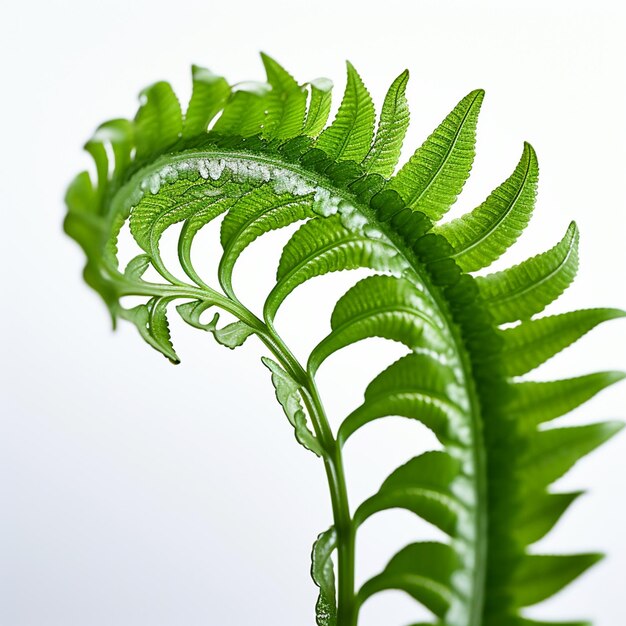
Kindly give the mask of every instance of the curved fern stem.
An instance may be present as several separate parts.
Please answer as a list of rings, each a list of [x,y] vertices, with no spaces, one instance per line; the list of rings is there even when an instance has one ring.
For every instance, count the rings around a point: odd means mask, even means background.
[[[260,339],[272,353],[280,364],[302,385],[304,401],[316,435],[325,453],[323,457],[330,494],[333,518],[333,524],[337,538],[337,626],[355,626],[358,618],[358,607],[355,600],[355,530],[350,511],[344,468],[342,450],[333,435],[314,379],[301,365],[279,336],[271,323],[265,323],[240,304],[245,313],[240,319],[245,322],[256,324],[263,329],[257,333]]]
[[[334,526],[337,537],[338,594],[337,613],[338,626],[355,626],[358,618],[358,608],[355,602],[355,530],[350,511],[344,469],[342,451],[340,447],[332,436],[325,413],[314,380],[307,375],[309,382],[305,399],[317,435],[323,442],[329,438],[328,444],[333,452],[324,459],[332,506]]]
[[[313,426],[314,432],[324,452],[323,457],[332,506],[333,522],[337,538],[337,577],[338,581],[337,606],[337,626],[355,626],[358,618],[358,607],[355,600],[355,528],[351,517],[344,468],[342,450],[333,435],[314,379],[301,365],[276,332],[272,324],[266,324],[237,301],[237,306],[228,311],[238,316],[240,320],[258,329],[256,333],[284,369],[302,385],[303,399]]]

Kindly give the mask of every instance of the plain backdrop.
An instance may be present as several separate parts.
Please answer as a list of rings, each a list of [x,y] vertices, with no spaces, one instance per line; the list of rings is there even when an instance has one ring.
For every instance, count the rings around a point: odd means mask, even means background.
[[[134,329],[122,324],[114,335],[104,305],[81,281],[82,253],[61,231],[64,189],[75,173],[91,165],[81,147],[97,124],[106,119],[135,114],[137,92],[152,81],[169,79],[185,104],[190,92],[189,65],[196,62],[237,81],[264,78],[258,52],[264,49],[304,82],[321,75],[335,80],[338,101],[344,84],[345,58],[355,63],[379,106],[389,83],[406,67],[412,72],[408,92],[412,114],[405,159],[468,90],[486,88],[472,177],[452,214],[473,208],[513,170],[526,139],[537,149],[542,172],[535,218],[518,245],[495,266],[501,268],[552,246],[574,218],[581,229],[581,268],[576,283],[549,312],[589,306],[626,306],[626,186],[626,61],[625,12],[618,2],[520,2],[278,1],[23,1],[3,4],[0,10],[1,123],[0,172],[1,335],[0,396],[0,622],[4,626],[296,626],[313,624],[315,589],[308,577],[310,545],[332,521],[321,463],[300,447],[274,399],[267,371],[258,363],[263,350],[253,341],[233,353],[216,345],[210,337],[172,320],[174,339],[183,364],[175,368],[141,341]],[[579,465],[558,485],[564,489],[590,489],[539,548],[556,552],[602,550],[610,556],[576,584],[528,614],[548,619],[594,618],[596,626],[626,624],[623,582],[626,569],[626,436],[621,435]],[[432,435],[416,425],[392,419],[363,430],[345,450],[353,503],[373,492],[396,465],[434,444]],[[334,425],[358,402],[369,379],[401,353],[398,347],[370,341],[334,358],[320,373],[320,385]],[[278,319],[279,328],[300,355],[324,335],[333,302],[356,276],[318,278],[293,296]],[[564,377],[602,369],[626,369],[626,323],[610,322],[532,375],[536,378]],[[396,549],[417,538],[437,536],[407,513],[386,513],[364,526],[359,538],[358,581],[380,570]],[[282,232],[246,252],[235,280],[255,307],[271,285]],[[427,615],[410,599],[392,591],[375,598],[364,607],[360,626],[403,626]],[[564,421],[574,423],[626,416],[626,386],[610,389]],[[203,238],[207,262],[217,254],[216,230]]]

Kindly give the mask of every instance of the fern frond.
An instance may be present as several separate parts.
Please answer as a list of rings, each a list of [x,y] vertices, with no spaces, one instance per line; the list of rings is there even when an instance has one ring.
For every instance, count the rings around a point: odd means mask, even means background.
[[[391,85],[385,98],[382,108],[375,140],[370,151],[364,159],[363,164],[366,171],[371,172],[376,172],[385,177],[391,176],[396,168],[399,159],[402,146],[409,124],[409,112],[408,103],[405,95],[409,74],[406,70]]]
[[[512,175],[501,185],[478,207],[470,213],[434,229],[450,242],[454,250],[453,257],[464,271],[475,271],[487,266],[500,257],[519,237],[528,223],[533,210],[538,179],[538,167],[535,152],[529,144],[525,144],[523,153],[519,163]]]
[[[521,545],[529,546],[537,542],[549,533],[567,510],[584,492],[579,491],[570,493],[551,493],[535,494],[533,498],[525,501],[522,506],[519,525],[515,532],[515,537]]]
[[[514,327],[504,330],[501,335],[504,340],[504,351],[506,356],[503,365],[508,376],[519,376],[525,374],[548,360],[579,339],[598,325],[606,321],[626,316],[626,313],[617,309],[587,309],[525,321]]]
[[[263,362],[272,373],[272,382],[276,391],[277,399],[281,405],[289,421],[294,428],[297,441],[303,446],[314,453],[318,456],[323,456],[323,452],[315,437],[308,428],[307,423],[306,416],[301,398],[300,385],[284,370],[277,363],[271,359],[264,357]]]
[[[534,427],[562,416],[568,413],[590,399],[598,393],[609,386],[624,379],[625,373],[613,371],[611,372],[600,372],[570,379],[546,382],[538,382],[526,381],[511,384],[511,399],[507,405],[509,418],[514,420],[523,427]]]
[[[514,603],[519,607],[527,607],[538,603],[550,597],[565,587],[602,558],[601,554],[579,554],[575,555],[527,555],[516,569],[511,590]]]
[[[360,162],[369,152],[374,132],[375,116],[374,106],[370,95],[357,72],[351,63],[347,63],[347,84],[344,96],[335,119],[332,124],[323,131],[317,141],[316,146],[332,159],[338,161],[349,161]]]
[[[468,94],[417,151],[392,180],[389,186],[401,194],[409,208],[421,212],[436,221],[444,215],[455,201],[469,175],[474,157],[474,148],[477,119],[484,95],[484,91],[478,90]]]
[[[483,299],[494,319],[498,323],[512,322],[527,319],[540,312],[563,293],[572,282],[578,269],[578,243],[579,237],[576,225],[572,223],[561,241],[551,249],[509,269],[476,279]]]
[[[204,68],[193,65],[192,70],[192,80],[193,84],[192,95],[184,117],[182,135],[185,138],[193,137],[206,132],[211,121],[223,108],[231,92],[229,84],[223,77],[216,75]]]
[[[353,230],[345,226],[341,216],[337,215],[326,218],[315,218],[305,223],[293,236],[284,247],[277,273],[278,282],[268,297],[265,308],[265,317],[271,321],[282,302],[295,288],[311,278],[336,271],[366,267],[370,269],[397,272],[402,270],[405,264],[390,244],[381,240],[364,236],[357,223]]]
[[[362,280],[353,287],[338,301],[331,318],[332,332],[310,354],[308,370],[314,375],[323,361],[333,353],[353,343],[371,337],[381,337],[401,342],[413,350],[422,347],[445,350],[446,346],[441,331],[433,322],[429,312],[431,306],[427,299],[406,279],[382,275],[376,275]]]
[[[363,502],[356,511],[354,517],[356,525],[360,525],[375,513],[392,508],[402,508],[410,511],[452,536],[457,526],[459,513],[465,506],[453,492],[452,485],[460,470],[459,463],[446,453],[431,451],[414,458],[393,472],[385,481],[377,493]]]
[[[316,620],[317,626],[337,626],[337,609],[335,576],[332,555],[337,545],[336,531],[332,526],[330,529],[320,534],[314,544],[311,559],[311,576],[315,584],[319,587],[320,591],[316,607]]]
[[[295,137],[301,133],[304,125],[307,99],[305,91],[285,69],[273,59],[265,54],[261,54],[266,71],[268,83],[272,88],[268,98],[268,110],[263,132],[265,136],[280,139]]]
[[[455,396],[459,390],[454,388],[455,380],[450,370],[438,362],[435,357],[420,353],[413,353],[402,358],[390,366],[375,378],[366,389],[364,403],[349,415],[341,425],[338,434],[338,441],[343,444],[357,429],[374,420],[384,417],[394,415],[418,420],[426,425],[443,442],[454,441],[468,445],[467,432],[459,428],[452,428],[451,425],[464,419],[467,407],[460,406],[455,400]]]
[[[305,125],[303,131],[306,136],[316,137],[324,129],[330,113],[332,98],[332,92],[333,82],[323,77],[310,82],[310,98]]]
[[[384,590],[395,589],[405,591],[431,611],[437,617],[444,618],[450,607],[454,593],[451,587],[451,577],[458,565],[456,553],[447,545],[434,542],[425,542],[410,544],[393,557],[382,573],[366,582],[359,592],[359,602],[363,603],[370,596]]]
[[[161,81],[145,89],[140,95],[141,106],[138,111],[134,120],[136,157],[139,160],[158,154],[175,144],[182,132],[182,114],[179,102],[169,83]]]
[[[238,85],[236,90],[232,92],[223,109],[220,116],[212,127],[213,131],[226,135],[235,135],[243,137],[250,137],[262,133],[264,129],[269,103],[269,94],[272,88],[267,83],[259,82],[252,82]]]
[[[562,428],[553,428],[535,433],[529,441],[529,446],[525,453],[521,464],[525,471],[523,487],[532,490],[542,486],[546,487],[561,477],[578,461],[621,430],[622,424],[618,422],[606,422],[582,426]]]
[[[373,102],[357,71],[348,63],[346,89],[335,120],[328,127],[332,82],[322,78],[301,86],[279,63],[262,54],[268,82],[229,85],[225,79],[194,65],[192,97],[184,115],[171,87],[161,81],[142,92],[141,105],[133,120],[112,120],[100,126],[85,147],[96,163],[96,178],[82,171],[67,188],[65,230],[86,252],[85,280],[104,300],[113,318],[131,321],[146,342],[174,362],[179,362],[167,319],[173,314],[233,350],[253,337],[261,341],[273,358],[264,357],[278,399],[299,443],[323,459],[333,502],[333,525],[314,542],[311,575],[320,592],[316,608],[317,626],[356,626],[362,603],[385,589],[402,589],[430,610],[439,626],[548,626],[522,617],[523,608],[553,595],[597,561],[598,555],[537,555],[529,547],[550,532],[580,492],[551,493],[550,485],[622,427],[614,421],[559,429],[547,425],[625,376],[618,372],[600,372],[558,381],[538,382],[516,379],[548,360],[602,322],[626,315],[615,309],[590,309],[534,319],[572,283],[577,269],[578,231],[573,223],[556,247],[504,271],[477,278],[468,273],[488,266],[518,239],[533,212],[538,174],[536,154],[527,143],[515,171],[472,212],[445,225],[436,224],[460,194],[473,164],[476,123],[484,92],[476,90],[464,98],[393,177],[407,126],[406,71],[393,82],[384,101],[377,129]],[[393,471],[376,492],[353,509],[349,505],[341,451],[355,432],[391,415],[421,422],[436,435],[444,450],[424,453]],[[327,358],[349,345],[374,336],[398,342],[407,354],[378,373],[367,387],[362,402],[343,419],[337,433],[332,433],[316,383],[316,372]],[[314,277],[366,267],[375,274],[357,282],[335,304],[327,336],[313,349],[306,364],[298,360],[274,327],[274,319],[285,298]],[[391,507],[408,510],[446,533],[447,543],[415,543],[399,551],[381,572],[356,590],[354,571],[357,533],[366,520]],[[260,237],[292,224],[300,224],[282,250],[275,280],[260,319],[238,298],[232,278],[240,254]],[[192,250],[199,231],[221,218],[219,285],[210,285],[193,265]],[[159,249],[162,236],[175,224],[182,225],[177,246],[183,277],[168,269]],[[117,252],[118,235],[127,222],[140,251],[121,269]],[[143,303],[126,309],[124,296],[143,296]],[[236,319],[221,327],[220,312]],[[160,278],[148,281],[150,267]],[[521,322],[504,330],[499,324]]]

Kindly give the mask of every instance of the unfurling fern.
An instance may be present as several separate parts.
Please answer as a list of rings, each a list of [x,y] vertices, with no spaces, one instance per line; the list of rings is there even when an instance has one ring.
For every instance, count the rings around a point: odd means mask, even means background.
[[[402,168],[395,172],[409,118],[405,92],[409,73],[403,72],[391,85],[377,123],[373,102],[357,71],[348,63],[346,91],[333,123],[327,125],[331,102],[331,82],[321,78],[302,86],[275,61],[263,55],[268,82],[234,86],[203,68],[193,67],[193,94],[185,114],[169,84],[160,81],[145,90],[135,120],[112,120],[101,125],[86,146],[96,163],[97,181],[83,171],[68,188],[66,231],[86,253],[85,281],[103,297],[113,317],[133,322],[146,342],[177,363],[167,318],[178,313],[188,324],[211,333],[219,343],[234,349],[255,334],[273,356],[263,359],[298,442],[324,460],[332,499],[333,525],[314,542],[312,576],[319,590],[318,626],[356,626],[361,605],[380,590],[402,589],[430,610],[439,626],[540,626],[521,611],[553,595],[599,559],[599,554],[541,555],[529,547],[547,534],[579,493],[551,493],[549,487],[579,459],[618,432],[620,423],[600,423],[579,427],[544,427],[621,378],[621,373],[605,372],[551,382],[519,380],[603,321],[625,316],[619,309],[593,309],[536,317],[571,284],[577,269],[578,232],[574,223],[555,247],[507,270],[476,278],[470,273],[489,266],[517,240],[532,215],[538,176],[536,153],[527,143],[515,171],[478,207],[457,220],[438,225],[463,188],[473,163],[476,123],[484,92],[477,90],[464,97]],[[433,431],[444,449],[419,455],[392,473],[374,496],[350,510],[343,470],[342,449],[352,433],[386,415],[418,420]],[[345,418],[336,434],[331,431],[314,378],[327,357],[349,345],[372,336],[403,343],[408,353],[381,373],[367,386],[363,403]],[[332,272],[367,267],[375,273],[357,283],[335,304],[328,335],[314,348],[307,363],[299,362],[274,328],[274,317],[287,296],[309,279]],[[365,519],[387,508],[406,508],[449,535],[448,543],[416,542],[393,556],[384,570],[356,590],[354,578],[355,536]],[[282,251],[275,285],[266,298],[262,319],[237,298],[232,282],[233,267],[246,247],[266,233],[302,221]],[[193,266],[191,251],[195,236],[207,223],[222,217],[219,285],[208,285]],[[177,248],[185,280],[175,277],[161,259],[159,243],[169,226],[183,223]],[[117,237],[126,221],[142,252],[123,268],[117,264]],[[146,303],[124,309],[122,297],[145,296]],[[157,283],[143,279],[149,265],[162,277]],[[219,311],[230,313],[237,320],[221,327]],[[207,310],[215,313],[212,322],[202,321]]]

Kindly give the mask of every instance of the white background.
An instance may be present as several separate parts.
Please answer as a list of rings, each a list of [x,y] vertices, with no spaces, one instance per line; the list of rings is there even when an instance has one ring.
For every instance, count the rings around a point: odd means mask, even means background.
[[[413,121],[406,144],[406,157],[467,91],[486,88],[473,175],[454,213],[472,208],[513,170],[526,139],[536,147],[542,169],[536,217],[524,237],[498,268],[552,246],[574,217],[581,228],[581,268],[577,282],[551,311],[587,306],[625,306],[626,234],[626,47],[624,10],[610,2],[298,2],[83,1],[6,2],[0,10],[1,116],[0,185],[2,279],[0,393],[0,622],[4,626],[296,626],[313,624],[314,588],[308,577],[308,555],[313,538],[331,522],[322,464],[294,443],[292,432],[274,401],[268,374],[257,359],[264,352],[253,342],[234,353],[218,346],[207,336],[173,321],[174,337],[184,364],[174,367],[147,346],[125,324],[113,335],[104,306],[81,281],[82,252],[61,233],[64,187],[90,161],[79,148],[103,119],[134,115],[137,91],[154,80],[169,79],[186,103],[192,61],[225,75],[232,81],[263,78],[258,50],[272,54],[302,81],[326,74],[343,89],[345,58],[355,63],[379,105],[389,82],[406,66],[411,72],[409,92]],[[542,546],[546,551],[603,550],[611,555],[581,581],[529,614],[562,620],[591,616],[598,626],[626,624],[623,583],[626,560],[624,488],[626,436],[620,436],[582,463],[561,483],[563,488],[591,488]],[[394,466],[434,443],[428,433],[412,424],[389,420],[357,435],[346,450],[350,486],[354,503],[371,493]],[[365,383],[401,351],[373,341],[334,359],[319,377],[334,422],[358,403]],[[299,353],[324,334],[333,301],[355,276],[320,278],[294,296],[277,322]],[[618,320],[595,332],[535,375],[561,377],[602,369],[626,369],[626,324]],[[407,514],[388,513],[364,526],[359,543],[359,581],[379,570],[397,547],[433,532]],[[280,236],[248,252],[237,277],[242,292],[255,302],[271,284]],[[398,593],[386,593],[365,605],[360,626],[402,626],[424,616],[415,603]],[[574,423],[626,416],[626,386],[612,388],[566,420]],[[215,250],[215,233],[207,233],[205,244]]]

